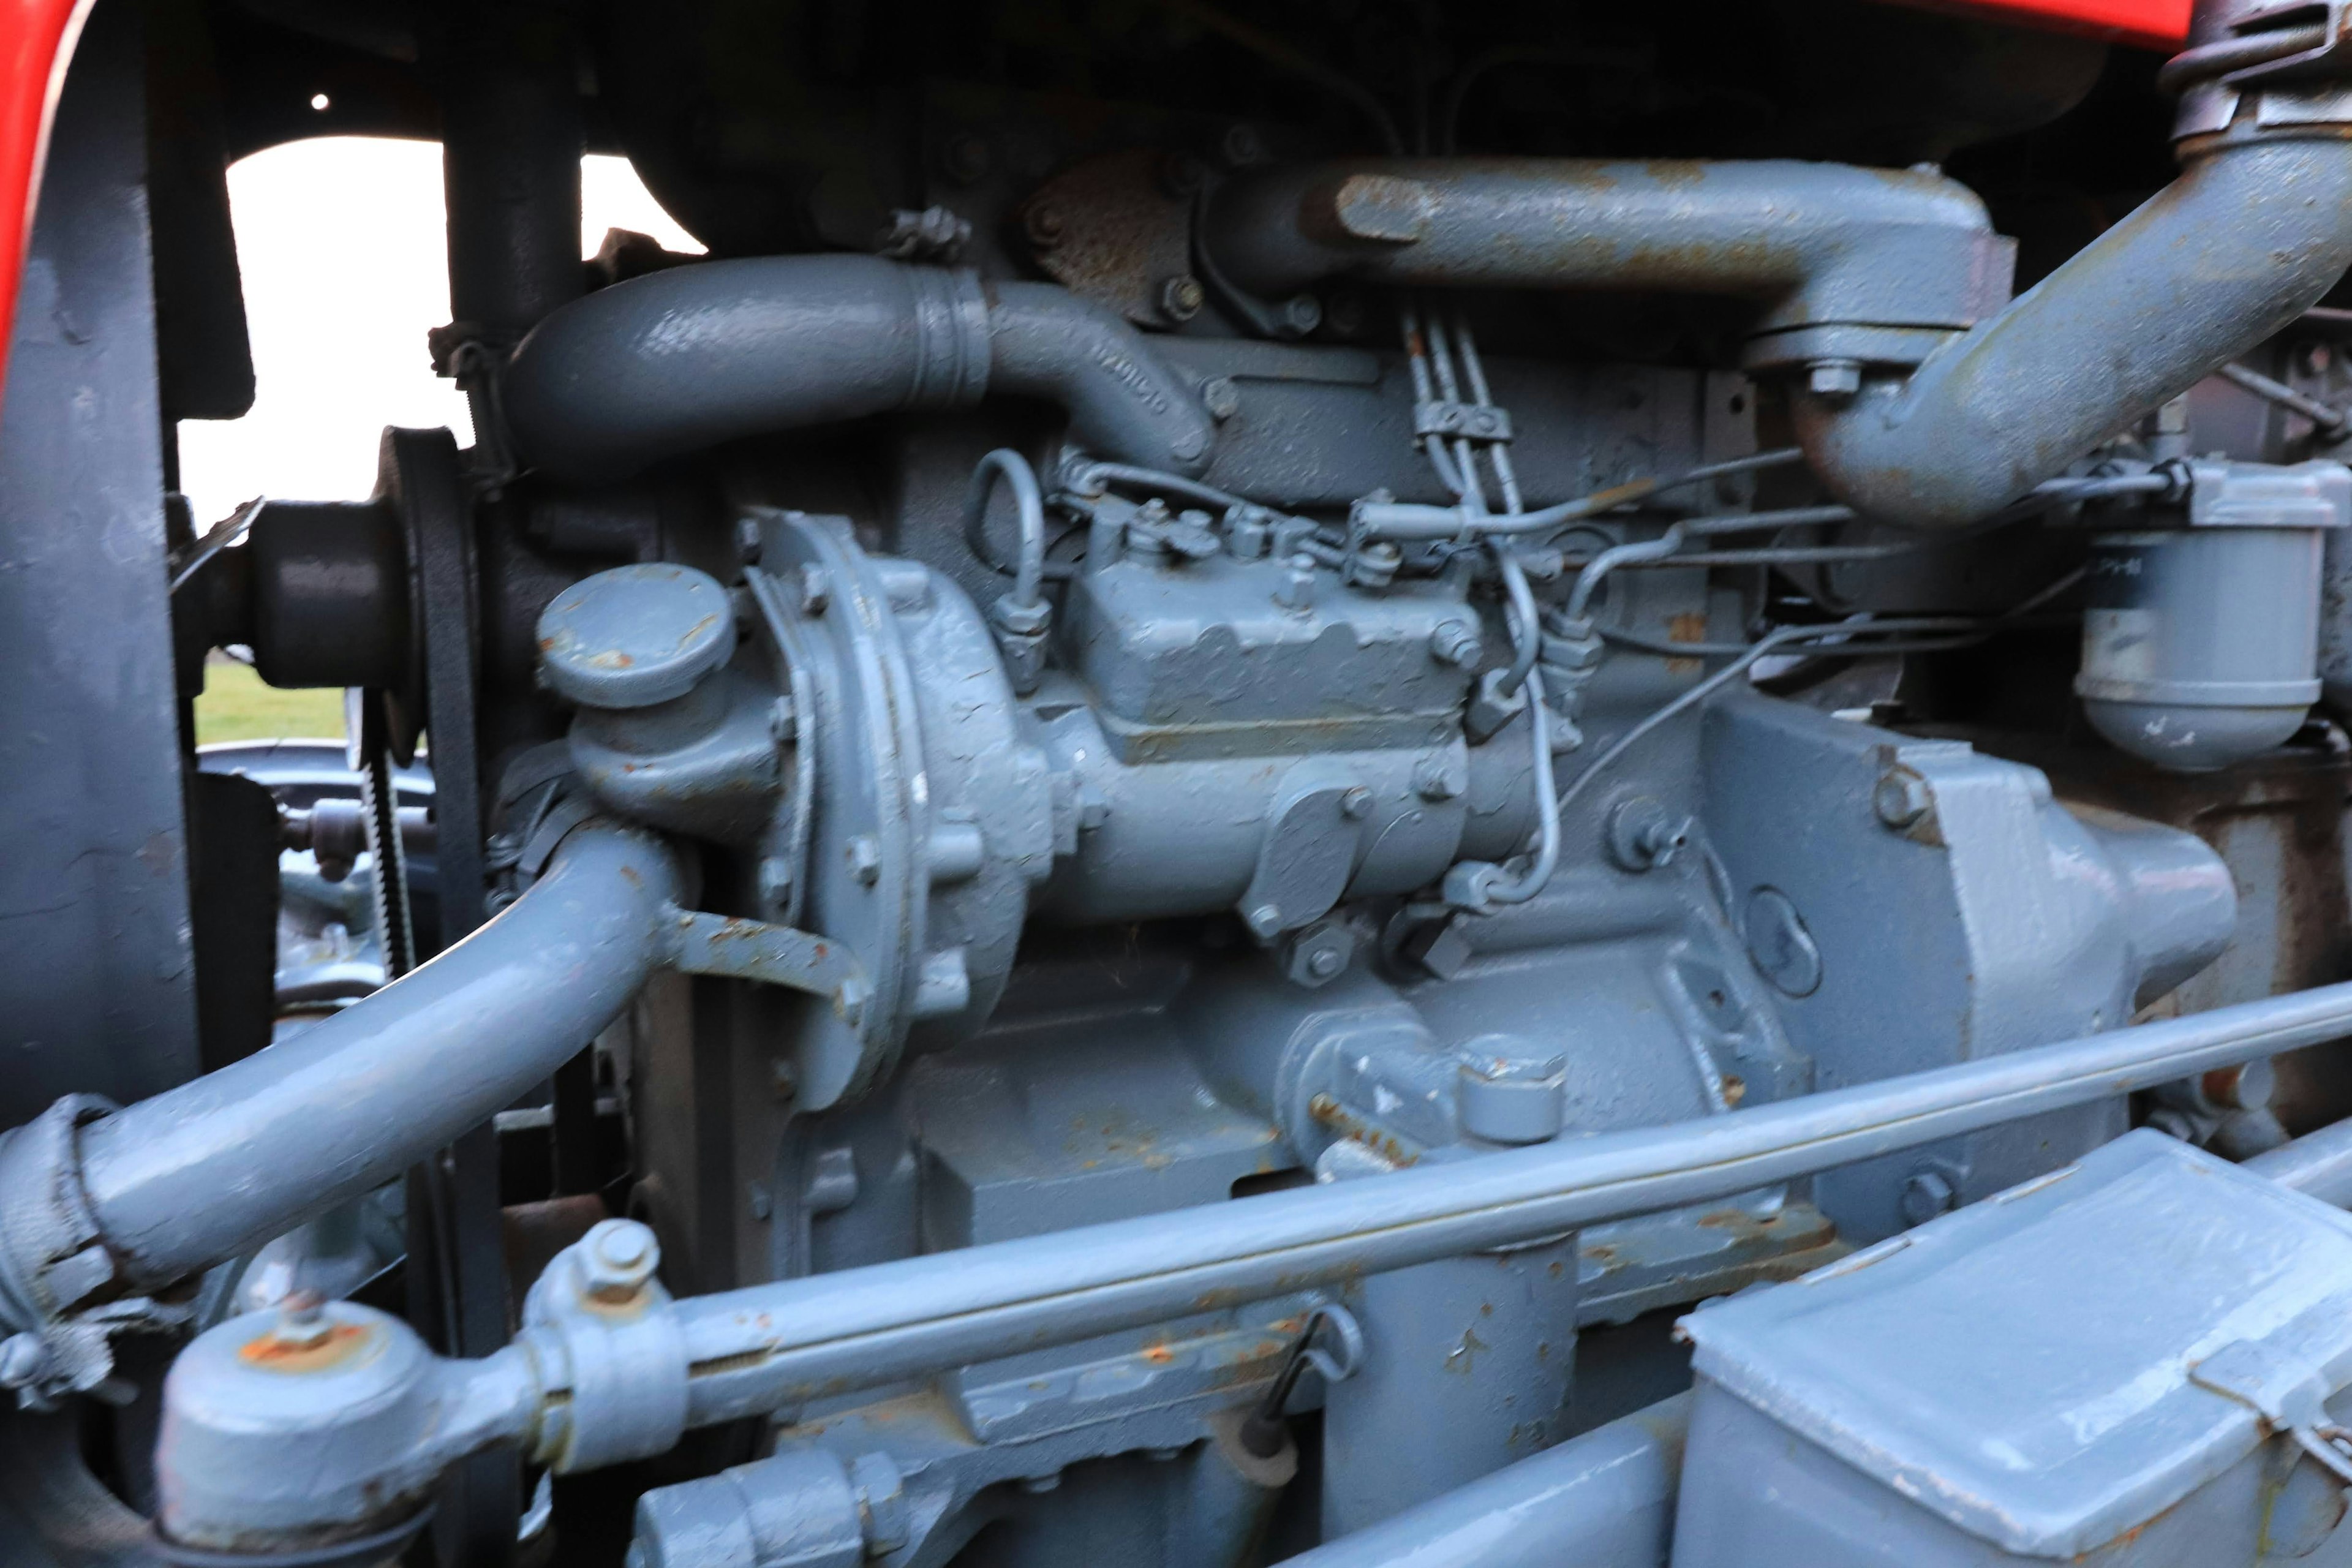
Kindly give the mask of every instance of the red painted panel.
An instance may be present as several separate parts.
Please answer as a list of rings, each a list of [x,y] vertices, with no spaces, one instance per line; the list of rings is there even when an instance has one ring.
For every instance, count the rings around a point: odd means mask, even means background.
[[[0,0],[0,373],[5,369],[22,265],[38,193],[40,170],[49,129],[74,40],[93,0]]]
[[[1910,0],[1934,8],[2052,29],[2109,38],[2118,42],[2168,52],[2178,49],[2186,38],[2192,0]]]

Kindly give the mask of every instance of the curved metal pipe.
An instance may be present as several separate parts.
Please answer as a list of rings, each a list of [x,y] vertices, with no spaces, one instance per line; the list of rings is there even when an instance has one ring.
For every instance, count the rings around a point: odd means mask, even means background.
[[[1661,1568],[1668,1559],[1692,1395],[1684,1393],[1616,1420],[1375,1524],[1283,1561],[1276,1568]]]
[[[2184,174],[1993,319],[1946,346],[1906,380],[1871,380],[1850,403],[1800,393],[1792,399],[1797,435],[1815,471],[1839,499],[1878,520],[1937,529],[1964,527],[2018,498],[2097,444],[2294,321],[2352,265],[2352,149],[2334,127],[2310,127],[2307,139],[2232,140],[2230,134],[2184,145]]]
[[[163,1285],[214,1263],[373,1187],[508,1104],[586,1045],[626,1005],[667,952],[666,908],[677,890],[676,864],[657,838],[638,831],[592,822],[565,839],[542,879],[500,915],[416,971],[295,1037],[199,1079],[84,1124],[69,1142],[72,1167],[37,1190],[8,1183],[12,1203],[72,1184],[119,1279],[134,1288]],[[20,1276],[49,1261],[22,1258],[14,1225],[0,1266]]]
[[[1395,285],[1673,290],[1754,298],[1766,303],[1747,352],[1751,369],[1793,368],[1821,361],[1918,369],[1870,375],[1854,392],[1797,390],[1792,413],[1807,460],[1835,497],[1879,521],[1948,530],[1976,523],[2300,316],[2352,265],[2352,152],[2341,125],[2230,131],[2184,141],[2181,177],[2005,310],[2006,267],[1979,202],[1961,186],[1936,175],[1788,162],[1605,163],[1570,160],[1365,161],[1276,168],[1230,183],[1209,210],[1207,243],[1229,276],[1265,292],[1286,292],[1336,275]]]
[[[746,437],[840,422],[898,410],[969,407],[992,393],[1044,398],[1066,409],[1078,443],[1103,458],[1193,475],[1206,466],[1215,425],[1201,400],[1123,321],[1052,284],[982,282],[975,272],[910,266],[870,257],[824,255],[724,260],[664,271],[612,286],[551,314],[518,347],[501,383],[502,405],[518,453],[530,463],[567,480],[615,480],[659,460]]]
[[[1396,286],[1676,290],[1768,300],[1758,332],[1839,325],[1952,331],[1970,325],[2006,294],[2005,249],[1974,193],[1938,174],[1801,162],[1602,161],[1522,158],[1439,160],[1385,159],[1278,166],[1236,177],[1218,192],[1207,213],[1207,246],[1229,279],[1262,293],[1281,295],[1337,276]]]

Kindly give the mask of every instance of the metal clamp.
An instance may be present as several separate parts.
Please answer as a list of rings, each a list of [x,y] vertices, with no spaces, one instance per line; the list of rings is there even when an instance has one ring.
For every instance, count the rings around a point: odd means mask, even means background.
[[[1433,399],[1417,402],[1414,408],[1414,426],[1416,437],[1439,437],[1496,443],[1509,443],[1515,437],[1509,411],[1500,407],[1446,399]]]

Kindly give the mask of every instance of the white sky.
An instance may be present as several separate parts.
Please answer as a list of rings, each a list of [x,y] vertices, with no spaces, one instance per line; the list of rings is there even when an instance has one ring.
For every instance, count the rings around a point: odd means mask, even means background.
[[[465,444],[471,435],[463,397],[431,370],[425,334],[449,320],[438,143],[331,137],[274,147],[231,166],[228,181],[257,380],[255,407],[242,419],[226,422],[184,421],[180,426],[181,478],[200,531],[258,493],[289,500],[362,500],[373,490],[379,434],[383,426],[451,426]],[[702,250],[653,200],[624,159],[600,156],[583,160],[583,256],[592,255],[612,226],[648,233],[674,250]]]

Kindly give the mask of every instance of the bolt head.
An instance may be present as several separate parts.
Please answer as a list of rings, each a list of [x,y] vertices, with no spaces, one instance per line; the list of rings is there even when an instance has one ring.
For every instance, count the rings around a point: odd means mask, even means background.
[[[1862,364],[1857,361],[1832,359],[1813,362],[1808,368],[1808,389],[1816,397],[1835,402],[1847,402],[1858,395],[1862,386]]]
[[[772,904],[783,901],[790,894],[793,882],[791,866],[785,859],[772,857],[761,860],[758,870],[758,893],[763,901]]]
[[[1484,658],[1483,642],[1470,625],[1463,621],[1450,620],[1441,624],[1433,632],[1431,641],[1432,653],[1440,662],[1462,670],[1474,669]]]
[[[828,605],[830,589],[829,575],[823,568],[813,564],[803,564],[800,575],[800,609],[803,616],[814,617],[824,615]]]
[[[1237,388],[1230,377],[1220,376],[1212,378],[1202,384],[1202,393],[1203,405],[1213,418],[1221,423],[1231,419],[1240,412],[1241,401]]]
[[[1171,320],[1180,322],[1189,321],[1198,314],[1205,303],[1205,295],[1202,284],[1190,274],[1178,274],[1164,279],[1160,289],[1159,302],[1161,311]]]
[[[1927,815],[1933,804],[1932,794],[1923,777],[1906,769],[1894,769],[1880,777],[1873,791],[1873,808],[1878,818],[1887,826],[1900,831],[1913,826]]]
[[[881,856],[878,843],[872,836],[859,835],[852,839],[847,847],[848,861],[853,876],[861,886],[873,887],[878,880],[881,864]]]
[[[1927,1169],[1915,1172],[1905,1179],[1898,1200],[1901,1214],[1907,1224],[1915,1226],[1923,1224],[1957,1207],[1958,1194],[1950,1179],[1939,1171]]]
[[[1374,804],[1371,790],[1359,784],[1344,792],[1339,803],[1342,815],[1349,820],[1360,820],[1369,815]]]
[[[1255,128],[1244,122],[1236,122],[1228,128],[1221,142],[1220,151],[1225,162],[1234,167],[1243,167],[1265,162],[1270,156],[1264,142]]]
[[[653,1279],[659,1263],[659,1247],[651,1229],[634,1220],[614,1219],[601,1222],[591,1229],[578,1246],[582,1281],[592,1298],[610,1304],[634,1300]]]
[[[324,1342],[331,1334],[333,1326],[326,1312],[323,1296],[316,1290],[301,1289],[290,1294],[280,1302],[272,1337],[278,1344],[294,1348],[309,1348]]]
[[[1280,324],[1290,332],[1302,336],[1312,332],[1321,324],[1323,313],[1319,301],[1311,295],[1302,294],[1290,298],[1280,306]]]
[[[1455,797],[1461,790],[1444,755],[1433,755],[1421,758],[1414,765],[1412,780],[1415,791],[1422,798],[1433,802],[1443,802]]]

